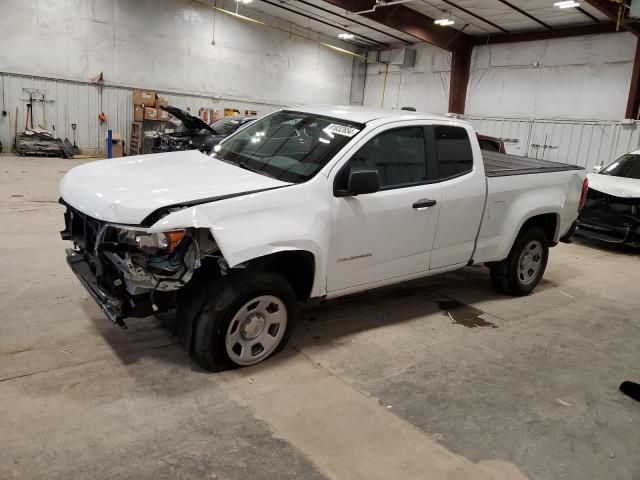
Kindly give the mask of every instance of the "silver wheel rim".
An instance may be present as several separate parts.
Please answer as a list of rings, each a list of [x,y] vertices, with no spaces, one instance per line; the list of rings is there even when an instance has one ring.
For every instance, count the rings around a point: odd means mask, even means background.
[[[519,282],[524,285],[528,285],[535,281],[542,267],[543,253],[543,248],[541,242],[534,240],[528,243],[522,251],[518,261],[517,273]]]
[[[287,310],[283,302],[275,296],[265,295],[256,297],[245,303],[236,313],[232,319],[226,332],[225,343],[227,355],[234,363],[244,366],[256,364],[268,357],[277,348],[285,334],[287,323]]]

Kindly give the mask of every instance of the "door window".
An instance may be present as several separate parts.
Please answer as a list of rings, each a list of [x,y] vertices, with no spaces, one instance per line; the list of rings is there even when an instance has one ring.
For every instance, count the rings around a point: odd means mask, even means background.
[[[375,169],[379,172],[381,188],[389,188],[425,182],[427,178],[424,136],[422,127],[408,127],[385,131],[370,140],[354,154],[347,166],[336,178],[336,183],[345,184],[339,187],[345,188],[350,168],[362,168]]]

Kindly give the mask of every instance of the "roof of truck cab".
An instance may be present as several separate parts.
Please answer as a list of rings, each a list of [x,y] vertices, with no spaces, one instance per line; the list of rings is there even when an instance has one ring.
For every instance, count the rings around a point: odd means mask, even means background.
[[[412,120],[416,119],[423,120],[454,121],[467,122],[451,117],[397,109],[378,109],[354,106],[334,105],[298,105],[286,107],[285,110],[295,111],[319,115],[361,123],[366,123],[371,121],[386,118],[399,120],[401,119]]]

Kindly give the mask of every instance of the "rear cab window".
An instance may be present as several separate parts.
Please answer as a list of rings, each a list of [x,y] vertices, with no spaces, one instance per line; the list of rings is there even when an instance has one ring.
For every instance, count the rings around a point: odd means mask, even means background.
[[[444,180],[463,175],[472,171],[473,167],[473,153],[470,140],[466,129],[462,127],[443,125],[433,125],[433,134],[437,159],[434,179],[440,180]]]

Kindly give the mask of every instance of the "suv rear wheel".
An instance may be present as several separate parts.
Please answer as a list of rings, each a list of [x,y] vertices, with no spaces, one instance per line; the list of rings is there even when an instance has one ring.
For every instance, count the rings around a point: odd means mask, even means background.
[[[507,258],[491,267],[491,278],[493,285],[506,294],[514,296],[521,296],[526,295],[533,291],[542,278],[547,265],[549,248],[546,234],[540,228],[532,228],[520,234],[516,240]]]

